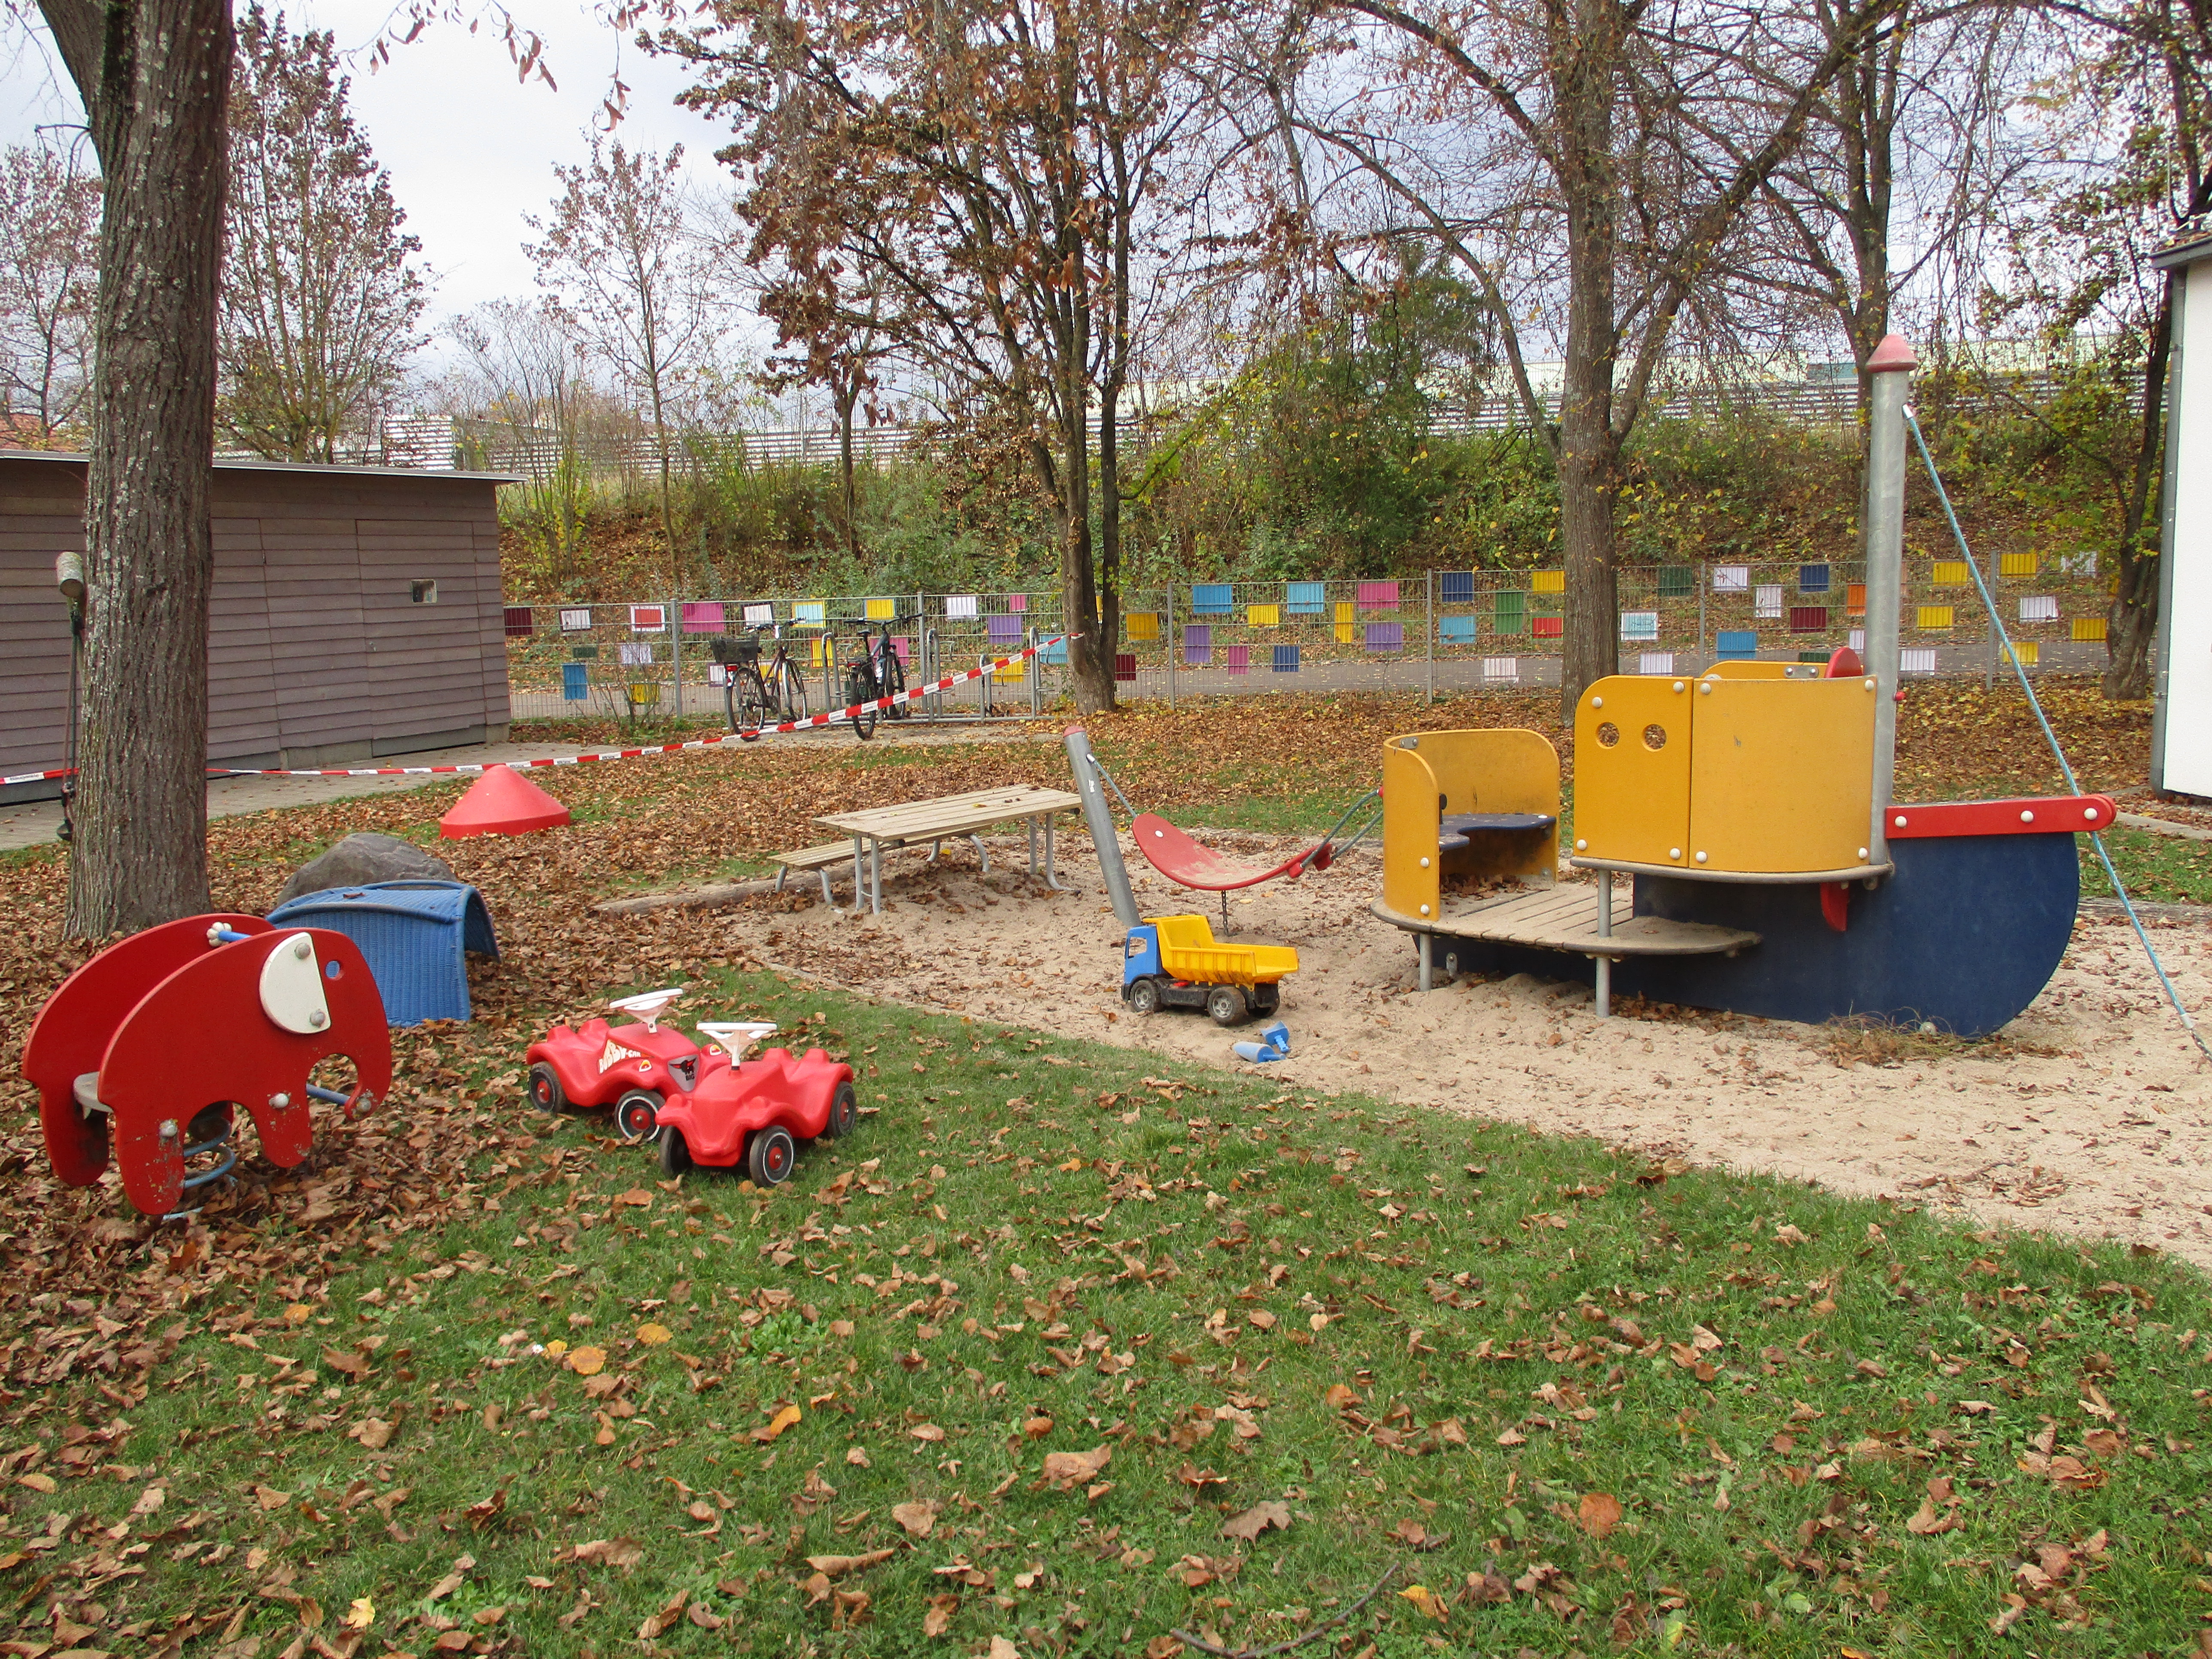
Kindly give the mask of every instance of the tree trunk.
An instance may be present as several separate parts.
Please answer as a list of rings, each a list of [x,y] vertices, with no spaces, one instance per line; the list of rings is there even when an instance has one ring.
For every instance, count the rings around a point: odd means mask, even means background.
[[[1614,290],[1616,232],[1609,167],[1610,109],[1603,88],[1595,88],[1575,131],[1585,170],[1571,181],[1568,203],[1570,294],[1556,454],[1560,488],[1565,592],[1562,645],[1561,723],[1571,729],[1579,697],[1594,681],[1619,672],[1615,507],[1620,481],[1620,439],[1612,428],[1618,344]]]
[[[2163,462],[2167,372],[2171,353],[2172,281],[2170,277],[2152,327],[2145,367],[2141,434],[2118,557],[2118,584],[2107,613],[2108,664],[2102,682],[2102,692],[2109,700],[2138,700],[2150,696],[2153,647],[2157,629],[2160,597],[2160,530],[2147,524]]]
[[[848,551],[857,562],[861,552],[857,527],[857,483],[853,422],[862,386],[859,371],[837,383],[835,394],[839,429],[839,454],[842,516]]]
[[[88,611],[83,726],[65,928],[77,937],[133,931],[208,908],[204,789],[208,714],[208,606],[213,577],[210,505],[216,381],[215,325],[227,179],[227,111],[234,46],[228,0],[40,0],[41,8],[85,104],[104,181],[90,461],[85,511]]]
[[[1119,639],[1121,529],[1118,454],[1118,387],[1110,378],[1101,390],[1099,453],[1100,533],[1098,558],[1097,652],[1104,671],[1091,690],[1091,701],[1084,705],[1086,712],[1114,709],[1118,696],[1113,662]]]

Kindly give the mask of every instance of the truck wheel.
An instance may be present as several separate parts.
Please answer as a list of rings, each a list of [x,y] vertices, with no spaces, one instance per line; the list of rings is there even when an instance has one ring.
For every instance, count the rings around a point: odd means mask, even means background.
[[[683,1174],[691,1167],[692,1162],[681,1132],[672,1123],[659,1128],[659,1165],[663,1177],[672,1179]]]
[[[1275,1012],[1279,1006],[1280,991],[1279,984],[1268,983],[1255,986],[1251,994],[1253,1011],[1256,1016],[1265,1016]]]
[[[824,1139],[842,1139],[852,1133],[857,1120],[857,1104],[854,1087],[849,1080],[839,1084],[831,1099],[823,1133]]]
[[[1160,994],[1157,981],[1149,977],[1136,980],[1128,988],[1127,999],[1129,1007],[1139,1015],[1149,1015],[1158,1011],[1160,1006]]]
[[[1235,985],[1215,986],[1208,994],[1206,1004],[1206,1013],[1217,1024],[1226,1027],[1242,1023],[1249,1016],[1244,994]]]
[[[795,1166],[796,1146],[788,1131],[778,1125],[755,1133],[748,1146],[747,1162],[749,1175],[757,1185],[764,1188],[779,1185],[789,1178]]]
[[[624,1139],[632,1142],[641,1141],[653,1135],[657,1127],[657,1114],[663,1097],[650,1091],[633,1089],[627,1091],[618,1099],[615,1109],[616,1127]]]

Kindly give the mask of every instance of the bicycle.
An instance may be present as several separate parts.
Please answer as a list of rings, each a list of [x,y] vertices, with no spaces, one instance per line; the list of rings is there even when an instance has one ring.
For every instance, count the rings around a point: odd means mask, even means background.
[[[778,635],[775,655],[764,672],[761,662],[763,646],[757,630],[753,637],[718,637],[711,642],[714,659],[725,670],[726,713],[732,732],[755,734],[780,714],[784,721],[804,718],[808,711],[805,680],[789,657],[784,642]]]
[[[865,623],[858,632],[861,647],[858,659],[848,666],[845,684],[848,708],[860,707],[854,716],[854,734],[864,742],[872,736],[880,713],[895,720],[908,718],[908,705],[902,702],[880,711],[872,706],[883,698],[903,692],[906,688],[904,668],[892,643],[891,623],[888,621],[872,647]]]

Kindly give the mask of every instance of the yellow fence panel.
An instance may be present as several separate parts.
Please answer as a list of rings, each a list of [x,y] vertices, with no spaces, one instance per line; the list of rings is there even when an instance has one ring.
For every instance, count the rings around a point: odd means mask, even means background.
[[[2035,641],[2018,641],[2010,644],[2006,653],[2008,660],[2016,660],[2021,666],[2031,667],[2038,665],[2039,656],[2039,644]]]
[[[1971,586],[1972,578],[1968,564],[1963,560],[1936,561],[1932,566],[1931,579],[1933,585],[1939,587]]]
[[[1354,642],[1358,637],[1355,603],[1348,601],[1338,601],[1334,607],[1334,635],[1339,642],[1349,644]]]
[[[896,614],[896,600],[890,599],[878,599],[872,598],[866,600],[865,614],[867,620],[893,620]]]
[[[2076,641],[2089,642],[2105,642],[2107,638],[2107,619],[2101,617],[2075,617],[2071,623],[2071,639]]]
[[[1274,628],[1280,625],[1280,606],[1277,605],[1252,605],[1248,607],[1248,625],[1255,628]]]
[[[1564,593],[1565,590],[1564,570],[1539,570],[1532,573],[1531,591],[1540,593]]]
[[[2039,556],[2033,552],[2002,554],[2000,558],[2000,575],[2005,578],[2029,578],[2037,574],[2039,568]]]
[[[1152,641],[1161,638],[1160,614],[1152,611],[1126,613],[1123,618],[1126,637],[1132,641]]]
[[[1941,631],[1951,629],[1954,624],[1954,607],[1948,605],[1925,605],[1917,607],[1916,626],[1921,631]]]

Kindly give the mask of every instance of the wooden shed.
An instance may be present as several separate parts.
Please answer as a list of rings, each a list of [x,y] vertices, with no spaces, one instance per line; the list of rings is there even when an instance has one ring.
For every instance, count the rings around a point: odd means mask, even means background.
[[[505,738],[509,724],[495,494],[507,475],[226,461],[214,469],[209,761],[222,765],[302,767],[361,765],[382,757]],[[64,763],[70,653],[67,611],[53,584],[56,555],[82,547],[83,456],[0,450],[0,777]],[[50,782],[0,788],[0,800],[58,794]]]

